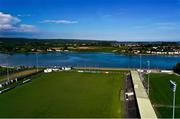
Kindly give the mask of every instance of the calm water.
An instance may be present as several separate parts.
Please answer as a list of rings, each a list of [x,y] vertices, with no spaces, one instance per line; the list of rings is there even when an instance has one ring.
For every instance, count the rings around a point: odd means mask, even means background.
[[[43,54],[38,54],[38,64],[41,66],[72,66],[91,67],[107,67],[126,68],[139,68],[140,66],[140,56],[136,55],[131,56],[129,55],[123,55],[111,53],[47,53],[45,54],[41,53]],[[7,65],[7,64],[11,66],[20,65],[32,66],[36,65],[36,54],[25,54],[19,53],[11,55],[4,54],[0,53],[0,65]],[[142,62],[142,67],[146,68],[147,66],[147,61],[149,60],[151,64],[150,66],[151,68],[170,69],[178,62],[180,62],[180,56],[149,56],[145,55],[147,56],[142,56],[141,60]]]

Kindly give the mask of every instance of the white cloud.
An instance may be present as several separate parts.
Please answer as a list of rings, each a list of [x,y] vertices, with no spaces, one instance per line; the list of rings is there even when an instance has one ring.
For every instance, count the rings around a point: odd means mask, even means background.
[[[137,26],[135,26],[134,29],[140,29],[138,30],[143,29],[141,30],[149,29],[153,29],[154,31],[154,29],[169,30],[174,30],[179,29],[180,23],[176,22],[160,22],[156,23],[148,24]]]
[[[26,24],[22,24],[15,30],[18,32],[33,32],[37,30],[35,26]]]
[[[0,30],[10,30],[15,28],[14,25],[19,24],[17,23],[21,22],[21,20],[17,18],[12,16],[13,15],[7,14],[0,12]]]
[[[19,22],[21,22],[21,20],[17,18],[12,16],[13,15],[7,14],[0,12],[0,24],[15,24]]]
[[[16,16],[21,17],[30,17],[32,15],[30,14],[19,14]]]
[[[64,20],[45,20],[40,23],[50,23],[63,24],[73,24],[78,23],[78,21]]]
[[[0,30],[11,30],[16,28],[14,27],[10,24],[0,24]]]
[[[20,32],[31,32],[35,31],[36,28],[34,27],[36,26],[24,24],[21,24],[21,20],[19,18],[15,17],[10,14],[5,14],[7,13],[0,12],[0,31],[5,31]]]
[[[179,23],[175,22],[177,23],[173,22],[160,22],[162,23],[157,23],[155,24],[157,29],[171,30],[173,30],[178,28]]]

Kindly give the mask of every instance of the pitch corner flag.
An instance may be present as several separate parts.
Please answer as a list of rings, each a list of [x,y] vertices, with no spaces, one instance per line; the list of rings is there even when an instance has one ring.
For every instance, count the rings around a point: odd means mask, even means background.
[[[176,90],[176,88],[177,84],[171,80],[170,81],[171,87],[174,93]]]

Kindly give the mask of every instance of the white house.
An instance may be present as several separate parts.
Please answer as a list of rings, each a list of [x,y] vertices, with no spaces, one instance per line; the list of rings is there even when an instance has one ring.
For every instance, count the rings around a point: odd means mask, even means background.
[[[59,49],[54,50],[57,52],[61,52],[63,50]]]
[[[47,49],[48,52],[54,51],[51,49]]]
[[[146,70],[147,73],[151,73],[153,71],[149,70]]]
[[[60,70],[57,68],[53,68],[52,71],[56,71],[55,72]]]
[[[44,73],[48,73],[52,72],[52,69],[46,69],[45,68]]]
[[[68,71],[71,70],[71,67],[62,67],[62,70]]]
[[[138,72],[144,72],[144,70],[142,69],[137,69]]]
[[[78,70],[78,72],[83,73],[85,71],[81,70]]]

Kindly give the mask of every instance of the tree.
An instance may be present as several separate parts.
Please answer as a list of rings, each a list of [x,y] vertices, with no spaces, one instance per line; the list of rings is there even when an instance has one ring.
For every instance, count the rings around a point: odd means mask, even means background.
[[[63,49],[64,50],[68,50],[68,46],[66,44]]]
[[[175,67],[173,68],[174,72],[180,74],[180,63],[177,63]]]

